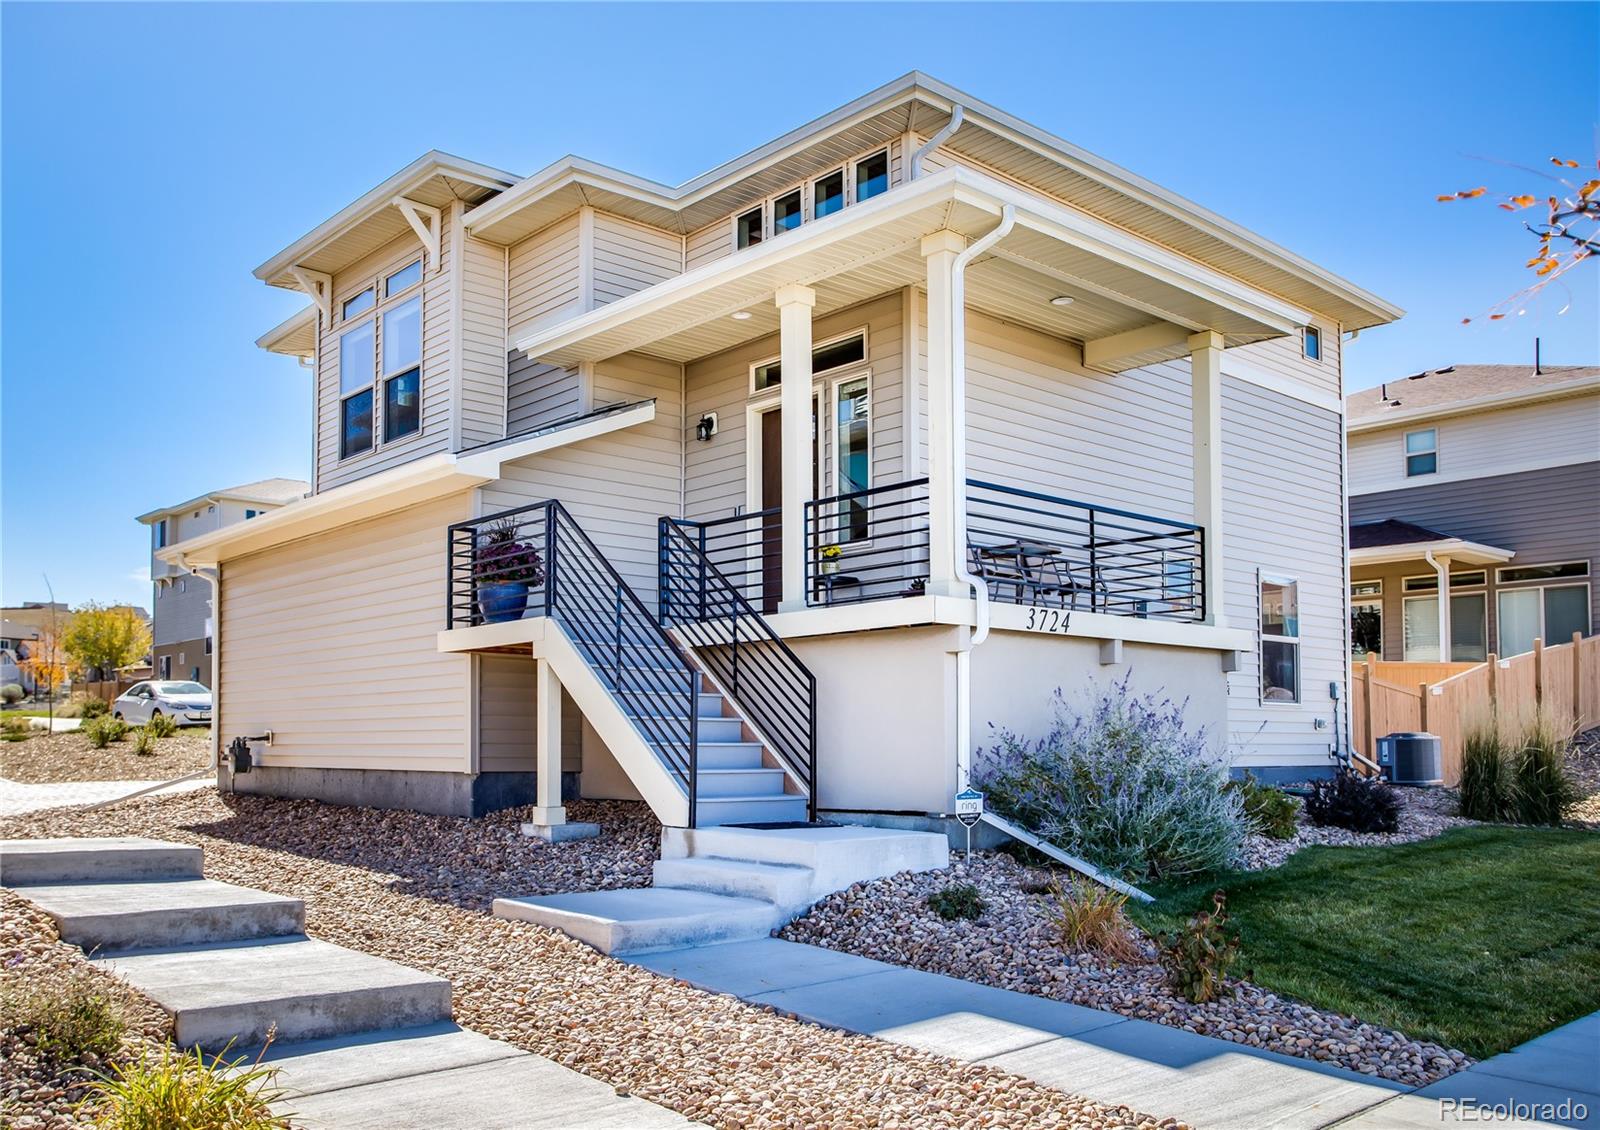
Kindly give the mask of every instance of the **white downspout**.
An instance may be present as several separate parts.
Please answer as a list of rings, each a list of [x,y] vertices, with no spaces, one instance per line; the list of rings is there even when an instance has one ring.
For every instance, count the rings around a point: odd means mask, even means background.
[[[1436,559],[1431,549],[1424,551],[1424,559],[1435,571],[1437,578],[1437,602],[1439,649],[1439,663],[1451,663],[1452,646],[1451,631],[1449,571],[1449,557],[1442,561]]]
[[[914,152],[910,160],[906,179],[911,182],[920,176],[922,162],[925,157],[940,146],[959,129],[964,119],[964,108],[957,103],[952,109],[949,121]]]
[[[220,708],[220,605],[221,567],[191,567],[184,556],[179,554],[177,565],[194,575],[204,577],[210,582],[213,593],[211,601],[211,685],[212,707],[211,740],[211,763],[213,771],[221,766]]]
[[[970,651],[987,640],[990,628],[989,594],[985,583],[969,570],[967,548],[966,441],[965,418],[965,323],[964,276],[967,265],[1010,233],[1015,224],[1015,208],[1005,203],[997,226],[964,249],[953,262],[951,283],[950,422],[949,434],[951,449],[948,454],[954,486],[953,542],[955,578],[972,589],[976,602],[975,628],[956,653],[957,703],[956,725],[958,782],[963,790],[970,783],[971,765],[970,734]]]

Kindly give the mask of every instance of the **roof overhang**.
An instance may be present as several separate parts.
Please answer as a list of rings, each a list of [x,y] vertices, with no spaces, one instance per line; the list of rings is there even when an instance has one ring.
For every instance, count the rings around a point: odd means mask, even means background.
[[[963,107],[964,124],[942,147],[1108,219],[1199,262],[1228,264],[1250,282],[1293,303],[1334,318],[1346,329],[1366,328],[1398,319],[1402,309],[1176,194],[922,73],[912,72],[816,120],[681,185],[669,186],[577,157],[566,157],[471,211],[465,221],[473,236],[509,246],[585,204],[670,231],[689,233],[761,199],[823,166],[907,135],[930,135],[946,125],[955,106]]]
[[[504,464],[593,437],[651,421],[655,416],[655,401],[648,401],[585,417],[475,451],[434,454],[284,506],[246,522],[239,523],[166,547],[155,554],[161,560],[184,569],[213,567],[230,560],[437,499],[498,480]]]
[[[967,269],[967,296],[970,306],[1085,345],[1086,360],[1103,372],[1117,372],[1188,354],[1187,335],[1204,330],[1220,331],[1230,347],[1289,334],[1310,320],[1307,312],[1127,231],[966,168],[950,167],[792,232],[700,267],[575,318],[535,327],[513,343],[532,358],[566,367],[636,351],[683,363],[777,332],[778,314],[772,300],[779,287],[798,282],[817,289],[817,317],[900,287],[926,281],[921,238],[947,228],[972,239],[992,229],[1007,204],[1015,210],[1014,231]],[[1063,294],[1074,298],[1069,306],[1054,306],[1050,299]]]
[[[395,202],[401,198],[431,208],[445,208],[458,199],[472,205],[515,184],[520,179],[513,174],[436,151],[430,151],[258,266],[253,274],[267,284],[292,289],[303,289],[295,270],[329,276],[414,228]]]
[[[1457,538],[1449,538],[1433,541],[1369,547],[1350,550],[1351,565],[1373,565],[1425,560],[1425,554],[1431,553],[1435,558],[1447,558],[1452,562],[1470,564],[1494,564],[1511,560],[1515,551]]]
[[[256,339],[255,344],[260,348],[272,352],[304,359],[314,357],[316,346],[317,312],[315,305],[309,305]]]
[[[1391,415],[1384,415],[1351,422],[1347,425],[1347,434],[1356,434],[1452,416],[1563,399],[1600,391],[1600,374],[1540,387],[1494,394],[1447,403],[1406,409],[1403,405]]]

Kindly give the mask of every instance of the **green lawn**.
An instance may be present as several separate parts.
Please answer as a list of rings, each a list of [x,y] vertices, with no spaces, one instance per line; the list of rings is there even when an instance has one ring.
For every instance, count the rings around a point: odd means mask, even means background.
[[[1155,905],[1128,908],[1146,928],[1173,930],[1222,887],[1242,948],[1239,970],[1256,983],[1280,993],[1461,1049],[1479,1058],[1504,1050],[1600,1007],[1600,835],[1576,830],[1474,827],[1457,829],[1430,841],[1391,847],[1305,849],[1276,870],[1215,876],[1205,881],[1154,889]]]

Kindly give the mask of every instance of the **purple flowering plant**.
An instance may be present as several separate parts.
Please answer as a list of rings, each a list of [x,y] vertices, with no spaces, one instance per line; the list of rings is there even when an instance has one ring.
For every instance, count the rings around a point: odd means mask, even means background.
[[[1130,691],[1131,673],[1115,683],[1092,685],[1081,706],[1075,706],[1057,689],[1054,721],[1048,733],[1034,741],[1000,728],[996,745],[979,753],[974,775],[993,809],[1049,842],[1106,870],[1135,882],[1202,873],[1237,865],[1249,826],[1241,795],[1229,787],[1227,766],[1211,753],[1206,728],[1188,729],[1183,721],[1186,702],[1176,703],[1158,693],[1138,695]]]
[[[544,582],[542,555],[532,546],[520,540],[518,525],[514,519],[507,518],[488,524],[479,536],[473,558],[473,577],[479,585],[514,583],[537,585]]]

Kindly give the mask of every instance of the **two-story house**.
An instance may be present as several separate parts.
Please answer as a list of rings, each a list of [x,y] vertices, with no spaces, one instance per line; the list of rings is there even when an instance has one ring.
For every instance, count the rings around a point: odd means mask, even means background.
[[[1591,571],[1600,560],[1600,368],[1588,366],[1459,365],[1406,377],[1349,395],[1346,416],[1349,439],[1352,652],[1407,662],[1483,662],[1490,653],[1507,657],[1532,650],[1536,638],[1554,645],[1591,632],[1600,615]]]
[[[152,669],[155,678],[192,680],[210,686],[213,680],[211,658],[213,647],[211,582],[172,564],[160,555],[166,547],[258,517],[307,495],[311,485],[303,480],[273,478],[219,490],[143,514],[137,520],[150,528],[152,597]]]
[[[1341,741],[1347,642],[1341,336],[1397,318],[1397,308],[1192,202],[916,72],[677,187],[572,157],[526,178],[434,151],[407,167],[261,264],[258,278],[312,299],[258,344],[309,363],[315,383],[314,493],[296,506],[170,546],[163,558],[218,577],[218,744],[254,737],[250,770],[224,756],[223,788],[463,813],[536,799],[549,828],[562,822],[561,793],[646,799],[665,825],[945,814],[996,726],[1039,735],[1051,722],[1053,695],[1123,678],[1178,699],[1235,765],[1296,779],[1329,771]]]

